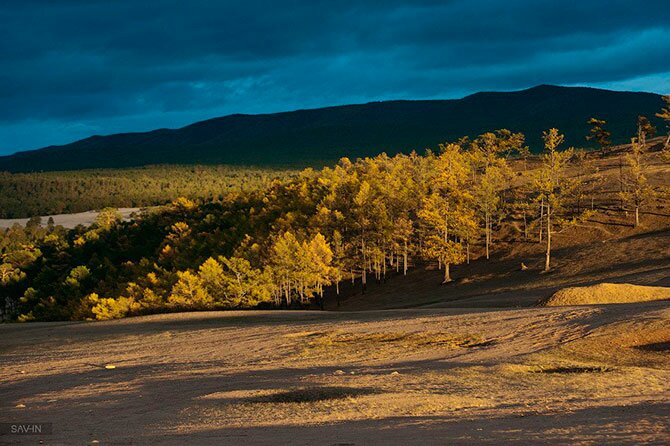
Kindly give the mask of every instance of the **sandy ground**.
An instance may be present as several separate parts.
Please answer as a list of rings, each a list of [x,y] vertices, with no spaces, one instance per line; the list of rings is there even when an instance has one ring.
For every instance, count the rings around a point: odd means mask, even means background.
[[[670,444],[670,302],[649,302],[621,305],[511,309],[440,308],[359,312],[288,311],[183,313],[95,323],[41,323],[0,325],[0,422],[52,422],[54,433],[48,436],[0,436],[0,444],[116,444],[203,445],[307,444],[356,445],[379,444]]]
[[[85,212],[68,214],[59,214],[42,216],[42,225],[46,225],[49,218],[52,217],[55,225],[60,225],[66,228],[70,229],[80,225],[88,226],[92,224],[97,216],[98,212],[94,211],[89,211]],[[0,219],[0,229],[9,228],[18,223],[23,226],[28,222],[29,218],[20,218],[16,219]],[[119,208],[118,210],[123,219],[129,219],[132,213],[140,212],[140,208]]]

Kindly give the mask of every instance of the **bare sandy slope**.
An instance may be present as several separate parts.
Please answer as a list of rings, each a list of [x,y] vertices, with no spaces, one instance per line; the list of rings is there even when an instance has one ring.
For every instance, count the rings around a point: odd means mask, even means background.
[[[42,216],[42,225],[46,225],[49,218],[52,217],[55,225],[60,225],[66,228],[70,229],[79,225],[90,226],[94,221],[98,214],[98,211],[89,211],[85,212],[68,214],[59,214],[44,216]],[[0,229],[9,228],[18,223],[23,226],[28,222],[29,218],[20,218],[16,219],[0,219]],[[141,208],[119,208],[118,210],[123,219],[129,219],[131,214],[139,212]]]
[[[524,444],[544,442],[558,444],[668,444],[670,440],[670,305],[667,301],[623,305],[513,309],[453,309],[443,308],[357,312],[222,312],[161,315],[98,323],[37,323],[0,326],[0,421],[53,421],[54,435],[40,438],[49,444],[161,444],[246,444]],[[0,436],[0,444],[37,444],[39,437]]]
[[[407,277],[391,272],[385,282],[378,284],[370,279],[366,295],[360,293],[360,280],[353,286],[349,283],[343,283],[339,308],[332,292],[328,297],[326,308],[352,311],[417,307],[521,307],[532,306],[567,287],[596,285],[604,282],[659,287],[670,287],[670,230],[664,227],[659,230],[642,229],[638,231],[629,229],[597,239],[598,230],[590,228],[572,228],[556,236],[556,248],[553,254],[553,271],[547,274],[542,273],[544,262],[543,247],[537,243],[520,243],[494,251],[492,260],[478,259],[468,264],[458,265],[452,268],[453,283],[441,286],[442,272],[423,265],[410,269]],[[519,268],[522,262],[530,269],[523,271]]]

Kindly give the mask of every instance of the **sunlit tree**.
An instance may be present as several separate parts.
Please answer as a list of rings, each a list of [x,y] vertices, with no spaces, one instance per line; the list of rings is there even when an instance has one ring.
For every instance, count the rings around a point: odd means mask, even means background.
[[[625,188],[622,194],[622,199],[631,204],[634,209],[634,223],[635,227],[640,226],[640,208],[652,199],[654,195],[653,189],[649,184],[647,176],[647,166],[644,159],[644,155],[646,151],[644,143],[634,137],[631,141],[631,151],[625,155],[626,166],[627,168],[624,174],[624,182]]]
[[[543,215],[546,225],[546,240],[545,271],[549,271],[551,263],[552,236],[554,232],[555,216],[563,209],[575,183],[569,177],[567,171],[568,164],[574,153],[572,148],[562,151],[557,150],[563,142],[565,137],[555,127],[543,133],[545,150],[542,156],[542,164],[534,183],[538,194],[538,198],[543,206]]]

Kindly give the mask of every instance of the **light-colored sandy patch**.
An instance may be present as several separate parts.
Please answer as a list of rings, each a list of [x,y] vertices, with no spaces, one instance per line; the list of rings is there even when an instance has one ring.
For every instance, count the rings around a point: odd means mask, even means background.
[[[69,229],[74,228],[79,225],[90,226],[95,220],[98,214],[98,211],[87,211],[85,212],[66,214],[58,214],[41,216],[43,226],[46,225],[49,218],[53,218],[55,226],[59,225]],[[9,228],[16,224],[23,226],[30,220],[27,218],[19,218],[15,219],[0,219],[0,229]],[[119,208],[118,211],[123,220],[129,220],[132,214],[141,212],[141,208]]]
[[[434,353],[451,349],[480,347],[490,345],[493,341],[486,340],[482,335],[461,334],[438,331],[400,331],[374,332],[359,332],[339,330],[310,334],[300,355],[306,358],[331,357],[349,361],[360,360],[378,360],[386,358],[397,358],[411,354],[428,351]]]
[[[549,306],[582,305],[631,303],[670,299],[670,287],[644,286],[628,284],[612,283],[603,283],[595,285],[580,287],[570,287],[560,290],[552,295],[543,305]]]

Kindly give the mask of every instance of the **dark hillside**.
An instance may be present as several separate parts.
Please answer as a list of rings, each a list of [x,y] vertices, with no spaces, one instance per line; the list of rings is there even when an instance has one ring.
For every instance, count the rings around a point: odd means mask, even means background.
[[[57,170],[140,166],[154,164],[308,165],[334,161],[343,156],[353,158],[374,155],[384,151],[391,154],[434,147],[439,143],[466,135],[473,136],[492,129],[505,128],[526,134],[531,149],[539,151],[541,131],[553,126],[565,133],[568,145],[585,145],[584,135],[588,132],[587,119],[594,116],[607,120],[615,143],[626,142],[635,131],[636,116],[643,114],[655,121],[654,114],[660,109],[662,102],[659,95],[648,93],[619,92],[579,87],[561,87],[544,85],[517,92],[482,92],[457,100],[389,101],[260,115],[232,115],[203,121],[178,129],[161,129],[148,132],[95,136],[66,145],[23,152],[0,158],[0,170],[13,171]]]

